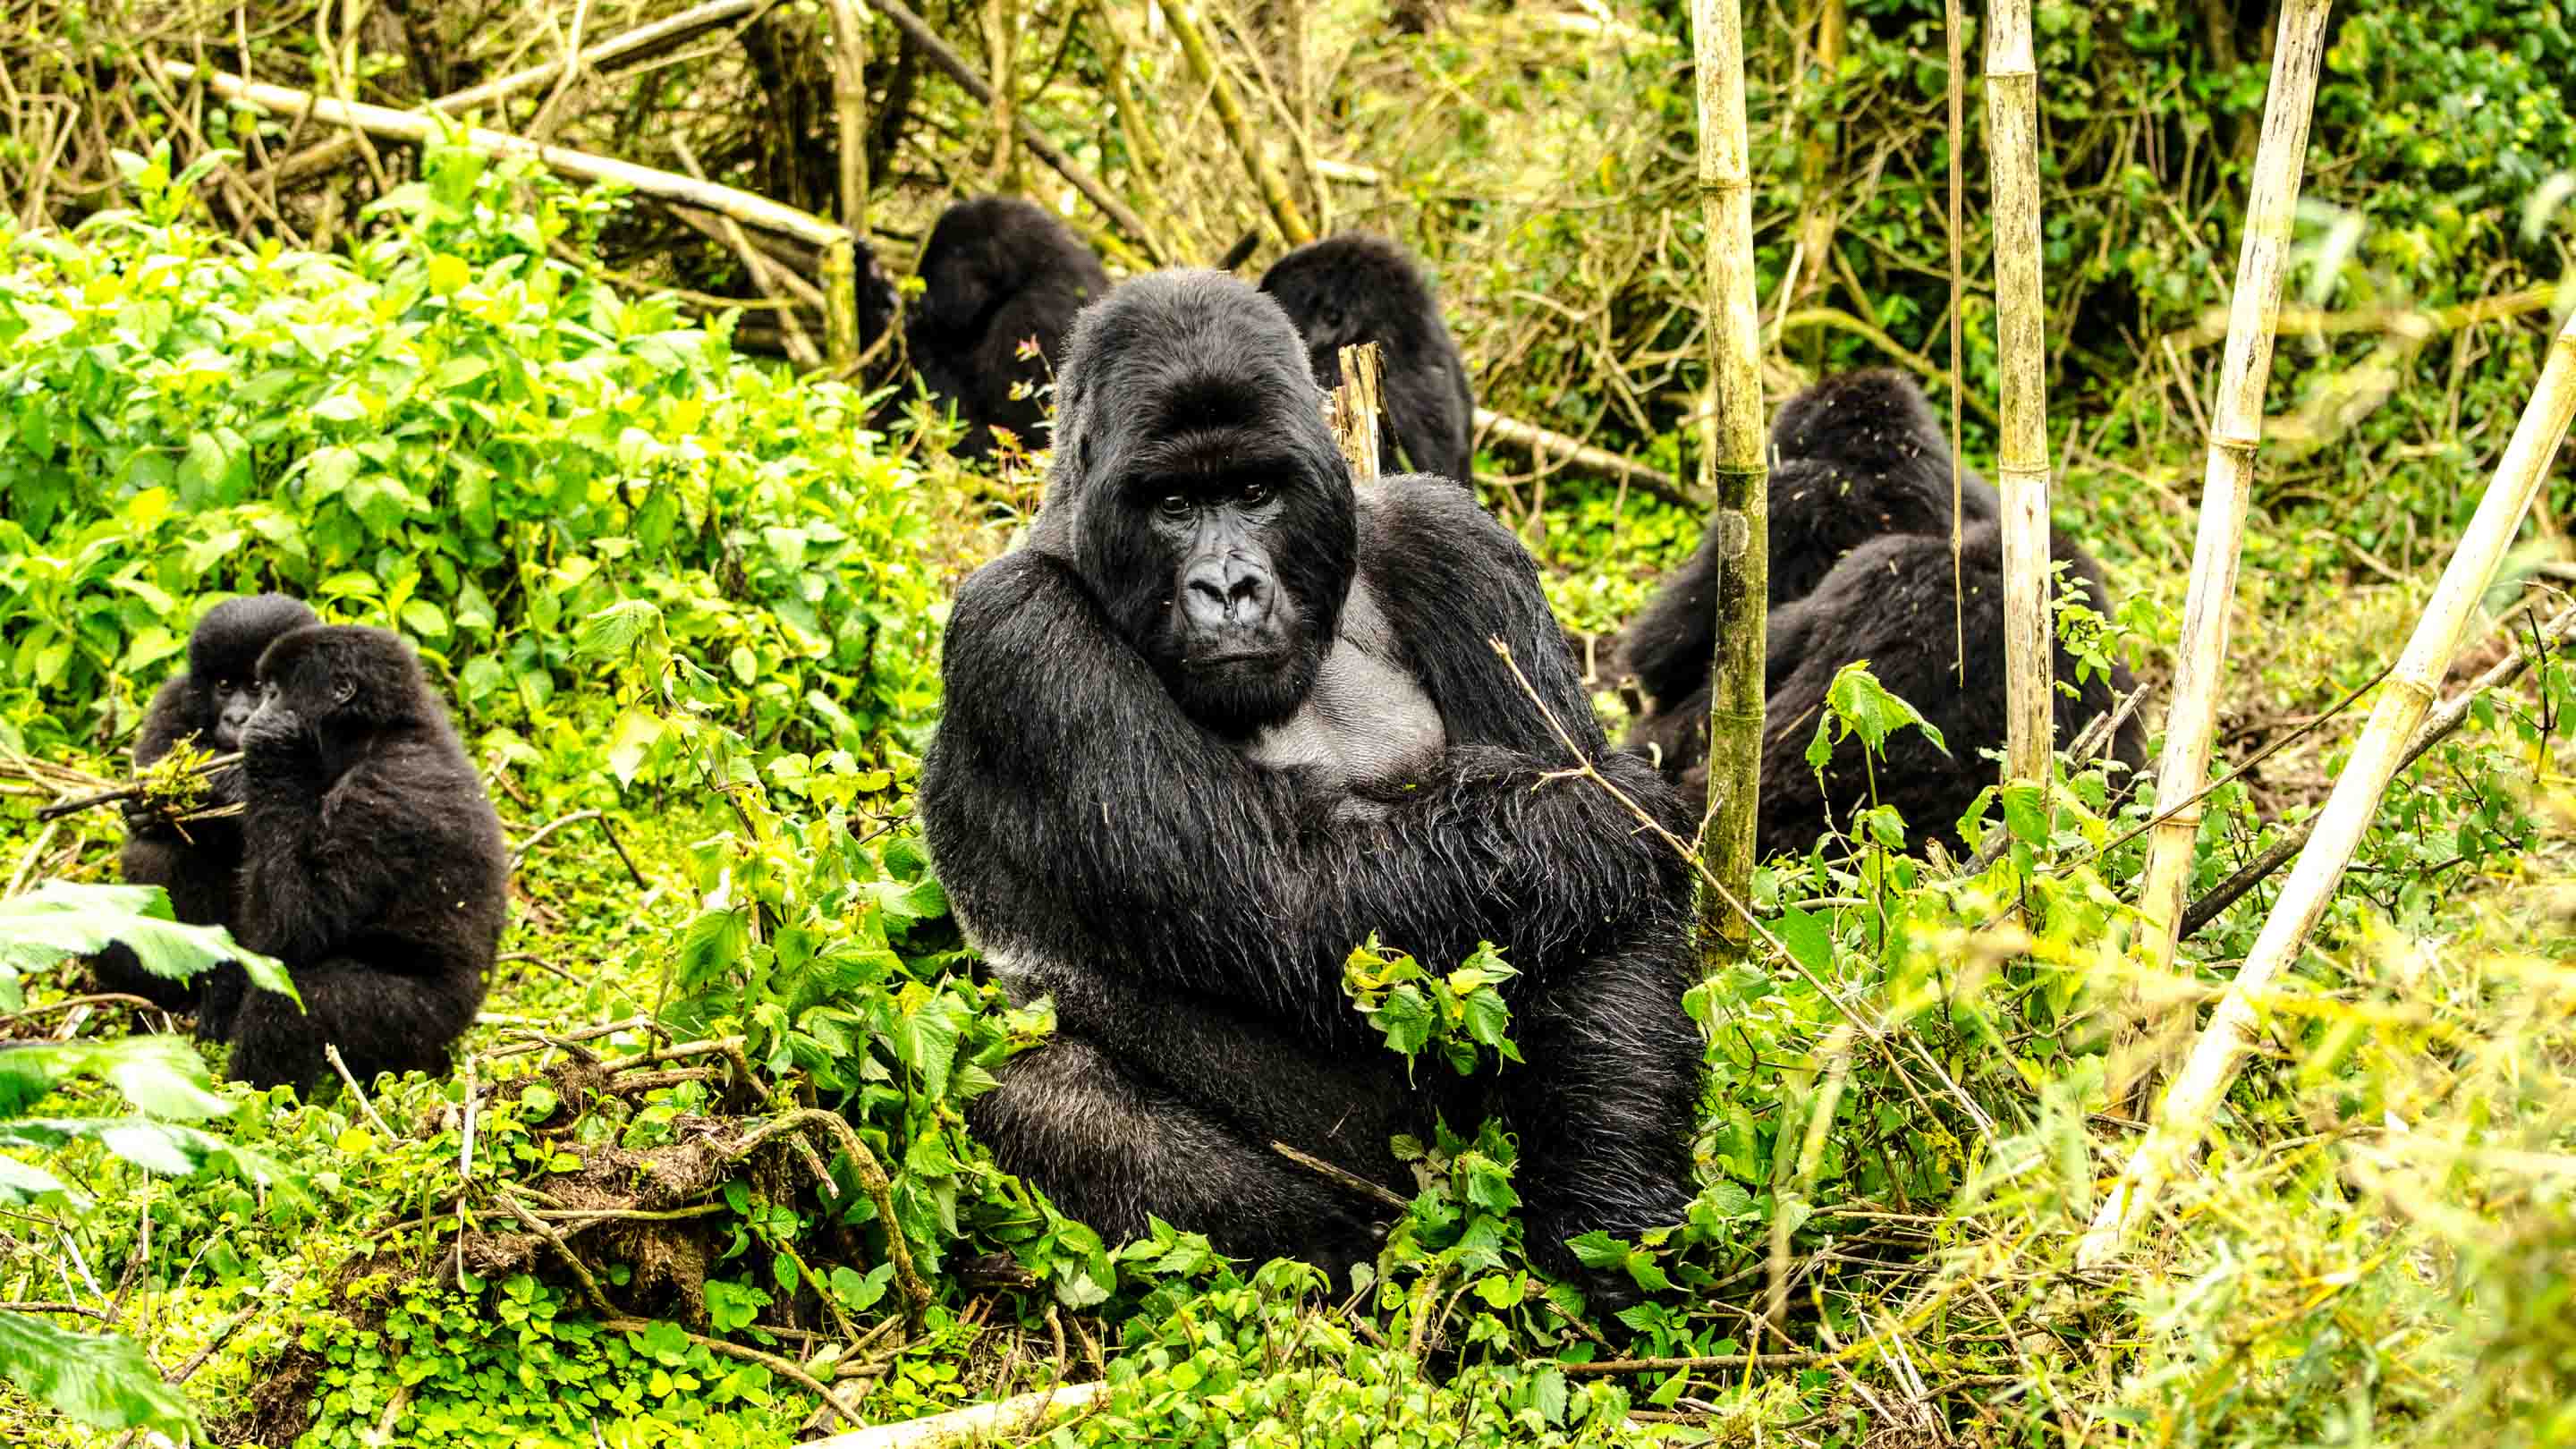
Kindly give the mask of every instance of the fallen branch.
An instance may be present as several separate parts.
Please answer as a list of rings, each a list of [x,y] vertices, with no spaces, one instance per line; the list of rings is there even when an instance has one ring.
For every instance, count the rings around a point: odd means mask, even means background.
[[[588,47],[568,59],[576,71],[595,74],[644,61],[737,19],[747,20],[778,0],[713,0]],[[453,116],[545,86],[567,70],[567,57],[559,57],[426,102],[424,111]],[[341,135],[309,146],[250,178],[284,185],[338,165],[359,148],[355,135]]]
[[[2434,309],[2387,306],[2335,312],[2313,307],[2285,306],[2279,310],[2278,333],[2297,336],[2339,336],[2359,334],[2406,333],[2422,339],[2453,332],[2480,323],[2548,312],[2554,306],[2558,289],[2553,283]],[[2226,339],[2231,312],[2228,308],[2216,307],[2205,310],[2193,325],[2167,334],[2165,341],[2178,348],[2201,348]]]
[[[115,787],[57,801],[39,808],[35,813],[36,821],[50,821],[104,805],[143,797],[150,793],[150,787],[140,779]],[[202,778],[240,762],[241,754],[234,752],[210,757],[181,772],[188,776]],[[225,806],[174,818],[188,820],[214,818],[240,813],[238,806]],[[96,779],[58,766],[63,776],[88,781]]]
[[[2478,698],[2515,680],[2576,626],[2576,607],[2570,607],[2540,627],[2536,635],[2443,704],[2417,732],[2397,768],[2401,773],[2439,742],[2457,731],[2468,719]],[[2192,902],[2180,918],[2179,935],[2187,939],[2297,855],[2313,833],[2316,822],[2313,818],[2296,826],[2254,860]]]
[[[1711,503],[1705,492],[1653,467],[1562,434],[1479,407],[1474,414],[1474,426],[1482,437],[1509,444],[1539,460],[1551,459],[1632,484],[1679,506],[1704,510]]]
[[[1584,1363],[1556,1362],[1551,1365],[1570,1377],[1696,1371],[1759,1369],[1788,1369],[1814,1367],[1826,1362],[1828,1355],[1805,1352],[1791,1352],[1613,1359]]]
[[[1273,1151],[1292,1163],[1347,1191],[1375,1201],[1399,1213],[1409,1210],[1410,1204],[1406,1199],[1383,1186],[1325,1160],[1304,1152],[1281,1141],[1274,1140],[1269,1144]]]
[[[806,1442],[796,1449],[944,1449],[965,1444],[1034,1437],[1061,1420],[1090,1406],[1106,1387],[1102,1382],[1092,1382],[1019,1395],[1008,1399],[908,1421],[877,1426]]]
[[[1020,142],[1084,195],[1158,265],[1167,261],[1160,245],[1136,213],[1073,160],[1015,107],[1010,119]],[[979,103],[989,108],[996,104],[993,88],[901,0],[871,0],[872,7],[896,25],[925,55]]]
[[[617,184],[657,199],[704,208],[749,226],[795,238],[821,249],[850,243],[850,234],[839,225],[749,192],[626,161],[533,141],[525,137],[476,127],[456,127],[455,138],[472,149],[492,156],[533,158],[558,173],[580,180]],[[162,74],[175,82],[200,81],[217,96],[283,115],[310,114],[315,120],[415,144],[428,144],[454,124],[442,117],[356,102],[345,102],[171,60],[160,65]]]

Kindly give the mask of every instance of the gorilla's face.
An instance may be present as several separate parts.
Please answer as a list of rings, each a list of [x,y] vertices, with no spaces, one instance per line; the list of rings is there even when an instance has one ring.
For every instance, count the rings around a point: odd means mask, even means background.
[[[257,666],[268,645],[282,635],[319,622],[309,607],[294,599],[274,594],[230,600],[211,610],[192,633],[187,649],[190,684],[199,691],[196,720],[202,744],[220,754],[239,749],[244,728],[260,701]]]
[[[1335,634],[1357,564],[1357,525],[1348,468],[1335,450],[1295,331],[1279,308],[1237,280],[1212,274],[1174,273],[1129,282],[1081,314],[1061,377],[1056,472],[1034,541],[1072,562],[1119,632],[1154,668],[1182,710],[1214,732],[1239,739],[1293,714],[1312,686]]]
[[[1147,541],[1147,553],[1161,563],[1163,597],[1144,649],[1186,711],[1224,734],[1247,732],[1292,712],[1313,684],[1326,645],[1317,627],[1319,591],[1332,591],[1334,603],[1348,586],[1295,567],[1294,541],[1287,531],[1297,479],[1284,469],[1256,468],[1142,479],[1122,492]]]
[[[250,671],[244,670],[228,676],[208,680],[203,712],[211,749],[219,754],[238,750],[243,729],[260,701],[260,693]]]

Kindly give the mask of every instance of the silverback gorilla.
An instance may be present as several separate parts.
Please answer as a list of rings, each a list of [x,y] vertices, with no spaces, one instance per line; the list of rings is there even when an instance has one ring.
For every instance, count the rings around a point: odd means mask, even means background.
[[[1834,674],[1856,659],[1942,732],[1947,754],[1917,731],[1899,731],[1876,773],[1877,799],[1898,808],[1914,837],[1961,848],[1957,819],[1999,772],[1982,754],[2005,743],[2005,711],[1999,499],[1990,484],[1970,472],[1962,480],[1963,539],[1955,614],[1949,541],[1951,455],[1945,437],[1914,383],[1893,371],[1874,370],[1825,379],[1786,404],[1774,426],[1768,537],[1773,551],[1758,852],[1803,852],[1870,798],[1859,743],[1842,741],[1820,778],[1804,759]],[[1621,654],[1649,701],[1624,747],[1655,756],[1692,806],[1704,806],[1716,555],[1706,540],[1630,627]],[[2137,686],[2124,666],[2054,701],[2060,747]],[[2108,614],[2111,599],[2097,563],[2060,529],[2051,550],[2095,610]],[[2144,762],[2144,735],[2133,716],[2114,738],[2109,755],[2134,771]],[[2077,686],[2075,660],[2060,642],[2053,667],[2060,684]],[[1959,633],[1964,622],[1964,682],[1957,670]]]
[[[1424,472],[1464,483],[1471,479],[1473,394],[1457,347],[1426,276],[1402,247],[1381,238],[1352,233],[1292,249],[1265,273],[1258,287],[1275,298],[1305,339],[1312,376],[1327,391],[1341,384],[1339,353],[1341,347],[1376,342],[1382,350],[1383,378],[1380,442],[1382,472]]]
[[[383,630],[317,625],[288,632],[271,643],[259,662],[260,704],[241,727],[243,761],[242,871],[235,934],[245,947],[283,960],[303,1000],[303,1012],[281,994],[248,991],[238,972],[212,980],[200,1023],[231,1042],[230,1075],[258,1086],[311,1086],[327,1073],[324,1044],[337,1045],[352,1075],[362,1082],[381,1072],[440,1071],[482,999],[506,912],[507,862],[500,825],[436,695],[407,644]]]
[[[1532,1250],[1566,1269],[1565,1237],[1596,1228],[1622,1233],[1678,1220],[1692,1193],[1686,1144],[1700,1082],[1701,1041],[1680,1006],[1692,976],[1684,868],[1602,790],[1543,777],[1567,763],[1549,728],[1487,641],[1505,640],[1556,718],[1596,756],[1604,746],[1526,552],[1454,484],[1399,476],[1358,495],[1325,427],[1297,333],[1273,301],[1215,272],[1173,272],[1129,282],[1083,314],[1069,345],[1050,489],[1026,547],[980,569],[959,591],[945,649],[946,708],[922,779],[921,818],[959,916],[1016,999],[1054,996],[1057,1036],[1007,1063],[975,1118],[1001,1162],[1112,1238],[1141,1234],[1151,1213],[1245,1256],[1301,1255],[1337,1271],[1372,1250],[1375,1206],[1271,1152],[1277,1139],[1389,1185],[1411,1188],[1386,1139],[1440,1112],[1461,1125],[1494,1111],[1518,1134]],[[1341,990],[1344,957],[1372,931],[1430,963],[1455,962],[1491,939],[1522,972],[1506,990],[1526,1065],[1464,1082],[1428,1066],[1414,1085]],[[1634,797],[1669,818],[1678,802],[1641,760],[1611,755],[1601,767]]]
[[[158,689],[138,730],[133,757],[138,770],[159,761],[184,740],[217,755],[240,749],[240,731],[257,704],[256,667],[262,652],[279,635],[320,622],[308,605],[287,596],[268,594],[224,601],[205,614],[188,639],[185,666]],[[128,883],[164,886],[176,919],[193,924],[235,926],[236,887],[243,852],[239,820],[229,817],[174,824],[153,811],[129,808],[120,871]],[[151,974],[121,945],[97,956],[92,967],[100,989],[141,996],[168,1010],[190,1010],[198,1005],[207,977],[177,982]],[[208,808],[232,804],[240,799],[240,772],[236,766],[209,777],[203,802]]]
[[[905,339],[909,359],[934,397],[952,401],[968,432],[957,450],[962,457],[982,457],[991,450],[995,425],[1011,430],[1024,448],[1039,448],[1046,401],[1040,394],[1077,310],[1109,290],[1108,278],[1097,257],[1055,216],[1019,197],[984,197],[956,203],[943,211],[924,246],[919,268],[925,290],[906,320]],[[1040,356],[1023,359],[1019,346],[1033,338]],[[1014,384],[1026,384],[1025,394],[1014,397]]]

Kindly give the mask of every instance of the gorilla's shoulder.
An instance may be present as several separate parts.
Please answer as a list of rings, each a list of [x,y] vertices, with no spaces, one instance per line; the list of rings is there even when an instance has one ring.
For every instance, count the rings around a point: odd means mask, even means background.
[[[1433,474],[1393,475],[1358,490],[1363,555],[1400,569],[1429,563],[1468,568],[1505,568],[1535,573],[1535,564],[1519,539],[1478,503],[1471,489]]]
[[[973,622],[989,625],[1003,620],[1049,592],[1064,587],[1069,578],[1061,562],[1040,549],[1023,545],[977,568],[955,591],[949,633],[955,634]]]

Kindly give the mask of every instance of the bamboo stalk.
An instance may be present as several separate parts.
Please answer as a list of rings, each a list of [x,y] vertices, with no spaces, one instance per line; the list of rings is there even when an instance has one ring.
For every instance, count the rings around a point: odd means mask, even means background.
[[[1218,67],[1190,5],[1180,0],[1171,0],[1163,6],[1163,15],[1178,40],[1193,74],[1209,92],[1209,101],[1284,239],[1293,247],[1315,240],[1315,233],[1303,217],[1286,182],[1270,162],[1233,89]]]
[[[451,116],[545,86],[566,71],[568,64],[593,75],[618,65],[639,62],[737,19],[750,16],[774,0],[713,0],[587,47],[568,59],[559,57],[429,101],[425,109]],[[307,147],[269,168],[276,184],[284,185],[339,164],[360,146],[355,134],[342,134]]]
[[[1964,14],[1961,0],[1945,0],[1947,164],[1948,360],[1948,442],[1951,452],[1951,504],[1949,536],[1954,604],[1954,671],[1961,688],[1965,689],[1964,564],[1964,460],[1961,453],[1964,355],[1963,160],[1966,137],[1965,102]]]
[[[536,142],[515,135],[479,128],[457,128],[457,138],[465,145],[491,156],[529,156],[561,174],[583,180],[618,184],[648,195],[712,211],[746,225],[789,236],[819,248],[848,237],[843,227],[752,193],[629,162]],[[307,113],[319,121],[421,145],[434,140],[448,122],[442,117],[357,102],[340,101],[174,61],[162,63],[162,74],[179,81],[201,80],[215,95],[281,114]]]
[[[1708,727],[1708,819],[1702,827],[1701,850],[1720,889],[1702,890],[1698,906],[1700,952],[1708,968],[1746,959],[1755,947],[1751,923],[1728,902],[1751,900],[1764,704],[1767,579],[1767,472],[1760,367],[1762,336],[1753,241],[1742,18],[1739,0],[1692,0],[1698,116],[1698,179],[1708,251],[1707,329],[1717,445],[1709,452],[1715,507],[1707,527],[1722,530],[1724,568],[1716,592],[1716,643]]]
[[[2297,956],[2326,908],[2446,674],[2479,599],[2547,478],[2576,410],[2576,316],[2571,316],[2552,341],[2542,375],[2471,521],[2395,667],[2255,944],[2161,1102],[2151,1129],[2133,1152],[2119,1182],[2094,1219],[2076,1254],[2079,1268],[2099,1268],[2118,1253],[2135,1224],[2155,1205],[2172,1175],[2190,1158],[2238,1068],[2258,1019],[2257,1001]]]
[[[867,57],[866,21],[856,0],[830,0],[834,47],[832,69],[834,89],[839,170],[840,221],[856,237],[864,240],[868,235],[867,214],[870,189],[866,138],[867,104],[864,69]]]
[[[2006,778],[2047,788],[2050,777],[2053,723],[2047,432],[2045,392],[2046,318],[2042,268],[2037,83],[2030,0],[1998,0],[1989,13],[1987,96],[1997,297],[2001,424],[1996,468],[2001,493],[2007,707]]]
[[[2200,797],[2212,746],[2245,518],[2263,424],[2265,397],[2330,0],[2290,0],[2283,10],[2231,305],[2231,319],[2219,386],[2211,411],[2204,488],[2158,782],[2157,814],[2162,818],[2150,836],[2140,907],[2143,918],[2141,980],[2171,968],[2202,810]],[[2150,1079],[2151,1067],[2141,1067],[2141,1085]]]

